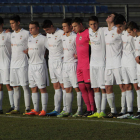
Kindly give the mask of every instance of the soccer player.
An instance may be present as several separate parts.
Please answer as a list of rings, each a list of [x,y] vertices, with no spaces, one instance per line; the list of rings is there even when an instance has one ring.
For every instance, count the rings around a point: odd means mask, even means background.
[[[14,110],[14,93],[13,89],[10,85],[10,69],[11,53],[11,33],[6,33],[3,29],[4,21],[2,17],[0,17],[0,114],[3,114],[2,106],[3,94],[3,84],[6,85],[8,91],[11,108],[7,111],[9,112],[13,110]]]
[[[92,89],[91,90],[90,78],[89,63],[90,59],[89,61],[90,56],[89,51],[89,40],[90,42],[89,34],[89,30],[87,29],[83,26],[83,22],[81,18],[76,17],[72,22],[73,30],[73,31],[77,33],[76,42],[76,46],[78,62],[77,69],[77,77],[79,85],[80,91],[82,92],[82,96],[87,108],[87,110],[83,116],[84,117],[86,117],[93,114],[95,112],[94,99],[94,93]]]
[[[28,84],[28,58],[26,54],[24,52],[27,48],[28,39],[29,35],[29,31],[27,31],[20,27],[20,17],[17,15],[13,15],[10,19],[10,24],[13,31],[14,31],[11,35],[11,41],[12,53],[10,69],[10,85],[13,86],[14,92],[14,101],[15,109],[10,112],[5,114],[19,114],[20,95],[21,95],[20,91],[20,87],[18,86],[22,86],[24,92],[25,108],[26,106],[25,112],[29,112],[30,110],[30,93]]]
[[[122,34],[123,46],[123,52],[121,62],[122,67],[122,71],[123,83],[125,84],[126,92],[123,96],[122,94],[121,102],[122,106],[122,111],[121,109],[122,116],[116,117],[119,118],[127,118],[133,115],[133,99],[134,101],[133,94],[133,88],[132,84],[133,84],[135,89],[137,93],[137,95],[140,95],[140,88],[138,87],[136,69],[135,52],[134,39],[131,35],[130,37],[129,33],[125,30],[126,26],[126,21],[124,16],[120,14],[120,16],[119,14],[115,20],[114,24],[115,24],[117,28],[117,32]],[[125,114],[126,105],[127,103],[127,114]],[[138,110],[138,111],[140,115],[140,110]]]
[[[91,46],[91,51],[90,68],[90,72],[91,86],[94,90],[94,92],[95,98],[94,96],[97,112],[90,116],[87,116],[90,118],[95,117],[100,118],[104,116],[106,116],[105,111],[107,99],[106,98],[105,82],[104,78],[105,68],[105,46],[104,29],[99,27],[99,25],[98,18],[95,16],[91,16],[89,19],[89,35]],[[101,95],[100,88],[102,92],[102,94]]]
[[[71,26],[72,19],[68,18],[67,18],[63,20],[62,25],[64,33],[62,37],[63,45],[64,56],[63,61],[63,79],[64,87],[66,91],[66,112],[63,113],[57,116],[58,117],[66,117],[71,115],[72,105],[73,96],[73,92],[72,91],[74,87],[77,94],[77,101],[78,109],[76,113],[72,116],[75,117],[82,116],[82,95],[78,87],[76,71],[77,65],[77,58],[73,57],[77,54],[76,49],[76,35],[73,31],[72,33],[72,24]]]
[[[49,80],[48,77],[48,73],[45,58],[44,58],[46,47],[47,49],[46,37],[40,34],[39,33],[39,23],[36,21],[31,21],[29,25],[29,30],[31,35],[28,40],[28,46],[29,64],[29,81],[32,92],[32,99],[34,107],[34,109],[30,110],[32,111],[25,114],[28,115],[34,115],[45,116],[46,114],[47,105],[48,99],[48,94],[46,88],[46,78],[47,80],[47,84]],[[39,112],[39,95],[38,88],[40,89],[41,95],[42,106],[42,110],[43,111]]]
[[[113,84],[116,82],[119,86],[121,90],[123,96],[125,89],[123,83],[122,73],[121,69],[121,65],[122,47],[123,46],[122,41],[121,34],[118,34],[117,31],[117,27],[114,26],[114,21],[117,15],[116,13],[112,13],[111,16],[110,14],[106,20],[106,21],[108,25],[108,29],[107,27],[104,31],[105,40],[106,44],[106,61],[105,78],[105,86],[107,94],[107,100],[111,109],[111,112],[106,116],[103,117],[107,118],[113,118],[117,116],[117,113],[115,105],[115,96],[113,92]]]
[[[126,27],[127,31],[129,34],[130,35],[134,37],[135,49],[135,59],[137,63],[137,71],[136,75],[137,73],[137,78],[136,78],[138,81],[138,85],[140,88],[140,31],[138,25],[134,22],[132,21],[128,23]],[[138,91],[135,87],[137,94],[137,105],[138,109],[137,114],[136,116],[132,117],[132,119],[139,118],[140,118],[140,93],[138,88]]]
[[[66,92],[63,87],[63,78],[62,74],[63,58],[63,51],[62,38],[61,38],[64,32],[61,29],[57,28],[54,27],[52,22],[49,20],[44,20],[44,21],[42,25],[43,30],[46,32],[47,40],[48,40],[47,42],[49,53],[49,69],[51,80],[51,81],[53,84],[54,90],[55,88],[54,103],[55,107],[54,111],[51,112],[46,114],[48,116],[57,116],[60,112],[61,103],[62,97],[62,92],[61,87],[63,90],[63,111],[60,113],[64,113],[62,112],[66,111]]]

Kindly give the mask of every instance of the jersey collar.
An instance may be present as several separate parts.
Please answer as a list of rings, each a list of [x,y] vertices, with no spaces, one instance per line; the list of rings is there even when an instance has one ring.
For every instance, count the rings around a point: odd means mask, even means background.
[[[18,33],[22,31],[23,30],[24,30],[22,27]],[[14,33],[16,33],[15,30]]]

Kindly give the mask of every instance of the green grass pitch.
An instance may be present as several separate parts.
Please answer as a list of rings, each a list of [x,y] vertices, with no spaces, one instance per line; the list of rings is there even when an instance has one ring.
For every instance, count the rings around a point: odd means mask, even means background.
[[[20,104],[20,110],[21,114],[19,115],[5,115],[5,113],[10,107],[7,90],[6,89],[4,85],[4,91],[3,106],[4,114],[0,116],[0,140],[91,140],[126,140],[139,140],[140,138],[140,120],[122,119],[124,120],[113,119],[109,119],[77,118],[64,118],[50,117],[28,116],[23,116],[22,113],[23,113],[25,108],[24,109],[23,91],[22,94]],[[51,83],[50,87],[47,87],[48,93],[49,93],[49,97],[47,111],[48,112],[52,111],[54,107],[53,97],[54,95],[54,91]],[[120,110],[120,101],[121,97],[120,90],[118,86],[114,86],[115,97],[115,101],[118,113]],[[73,112],[74,113],[75,113],[77,109],[76,100],[76,94],[74,91]],[[135,92],[134,112],[136,113],[137,109],[136,104],[136,94]],[[110,110],[108,106],[107,104],[107,106],[106,113]],[[83,111],[86,109],[84,104]],[[33,108],[32,102],[31,104],[31,108]],[[41,103],[40,105],[40,111],[41,109]]]

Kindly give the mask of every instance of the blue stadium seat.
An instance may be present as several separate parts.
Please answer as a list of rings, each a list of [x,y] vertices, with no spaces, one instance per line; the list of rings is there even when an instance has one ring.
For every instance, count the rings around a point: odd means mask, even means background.
[[[52,12],[52,7],[50,6],[44,6],[44,12],[48,13],[52,13],[53,11]]]
[[[19,13],[28,13],[27,8],[27,6],[19,6]]]
[[[82,2],[79,0],[73,0],[73,3],[77,4]]]
[[[18,0],[18,3],[24,3],[24,0]]]
[[[81,0],[81,3],[87,4],[88,2],[88,0],[84,1],[86,0]]]
[[[2,12],[5,13],[11,13],[10,7],[8,6],[3,6],[2,8]]]
[[[4,3],[2,4],[7,3],[9,2],[6,0],[0,0],[0,3]]]
[[[73,0],[65,0],[66,3],[70,4],[74,3]]]
[[[2,8],[0,5],[0,13],[3,13]]]
[[[100,6],[96,6],[96,13],[102,13],[101,8]]]
[[[37,6],[37,12],[40,13],[44,13],[44,7],[42,6]]]
[[[40,0],[32,0],[32,3],[40,3]]]
[[[11,13],[19,13],[18,7],[16,6],[11,6]]]
[[[24,3],[28,3],[28,4],[32,3],[32,0],[24,0]]]
[[[97,3],[96,0],[88,0],[89,3]]]
[[[68,12],[71,13],[76,13],[77,11],[77,10],[76,6],[68,6]]]
[[[30,6],[27,6],[27,12],[30,13],[31,13],[31,9]]]
[[[84,6],[77,6],[77,12],[80,13],[84,13]]]
[[[40,3],[48,3],[48,0],[40,0]]]
[[[61,4],[66,2],[64,1],[66,0],[57,0],[58,5],[60,2]]]
[[[101,7],[101,12],[104,13],[108,13],[108,7],[106,6],[101,6],[100,9]]]
[[[62,13],[62,12],[59,6],[52,6],[52,11],[55,13]]]
[[[17,0],[7,0],[9,4],[10,3],[17,3]]]
[[[68,7],[69,6],[65,6],[65,12],[68,13],[69,12]],[[63,11],[63,10],[62,9],[62,11]]]
[[[57,0],[48,0],[48,3],[53,3],[51,4],[56,3],[57,3]]]
[[[84,13],[94,13],[94,7],[92,6],[84,6]]]

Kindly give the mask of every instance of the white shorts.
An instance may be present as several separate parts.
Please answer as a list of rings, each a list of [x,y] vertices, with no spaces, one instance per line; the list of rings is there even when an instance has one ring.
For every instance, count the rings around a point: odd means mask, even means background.
[[[0,69],[0,84],[5,84],[3,85],[10,84],[10,68],[6,69]]]
[[[10,85],[13,86],[25,86],[29,84],[28,77],[28,66],[24,66],[26,67],[16,68],[11,68],[10,71]]]
[[[56,82],[63,83],[63,78],[62,73],[63,63],[60,61],[53,61],[49,60],[49,69],[51,81],[53,83],[58,83]]]
[[[110,85],[119,84],[117,85],[122,84],[123,84],[123,81],[121,68],[118,68],[114,69],[105,69],[105,85]]]
[[[31,65],[29,65],[29,74],[28,72],[29,78],[29,87],[33,88],[34,87],[38,87],[39,89],[46,88],[44,87],[49,86],[48,69],[47,71],[46,62],[45,64]]]
[[[63,78],[64,88],[68,88],[71,87],[75,88],[78,87],[77,76],[76,71],[77,67],[77,63],[64,63],[63,66]]]
[[[133,83],[137,83],[138,82],[137,79],[137,72],[136,67],[122,67],[122,71],[123,83],[126,84]]]
[[[105,77],[104,79],[105,71],[105,67],[98,67],[90,66],[90,72],[91,86],[93,88],[98,88],[105,89]]]

